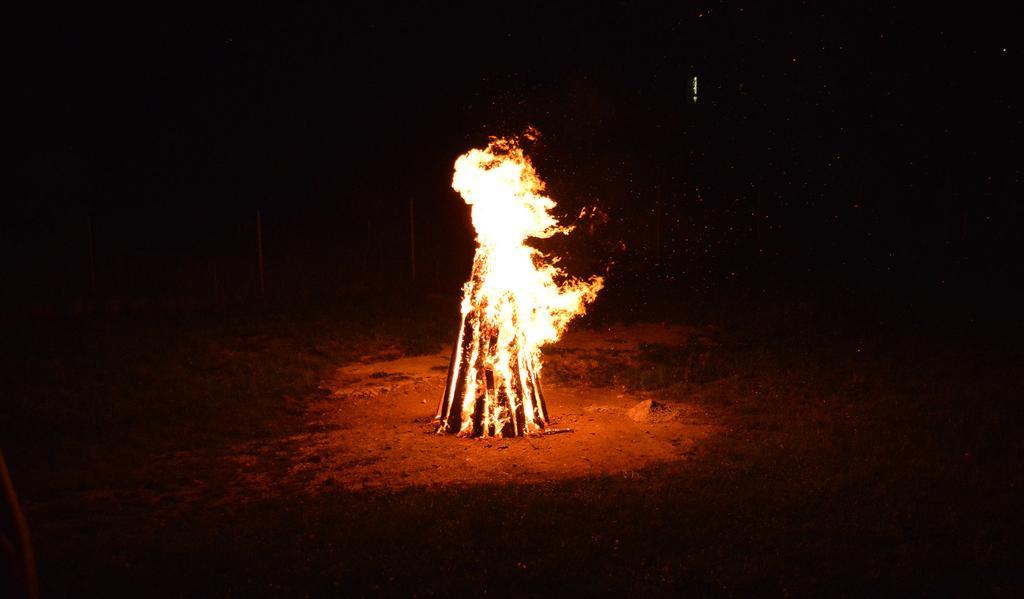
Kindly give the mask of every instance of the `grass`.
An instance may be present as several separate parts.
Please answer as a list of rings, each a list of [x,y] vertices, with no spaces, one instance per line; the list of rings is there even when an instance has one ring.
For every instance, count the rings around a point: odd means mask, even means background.
[[[401,352],[414,353],[438,349],[442,335],[436,319],[402,311],[399,307],[365,302],[334,309],[242,312],[181,317],[138,317],[34,322],[9,334],[2,369],[6,398],[0,413],[5,450],[16,464],[55,458],[70,477],[86,472],[103,480],[82,481],[87,485],[115,485],[126,470],[140,466],[154,454],[189,449],[221,449],[231,443],[260,436],[281,434],[288,426],[300,426],[304,403],[316,390],[325,370],[389,347]],[[371,328],[376,315],[394,308],[389,320]]]
[[[401,304],[349,303],[334,309],[272,311],[168,321],[49,323],[8,337],[12,350],[5,374],[4,443],[35,534],[43,589],[48,596],[366,595],[691,593],[696,594],[863,594],[1016,595],[1022,588],[1024,521],[1019,512],[1021,476],[1020,352],[1007,337],[982,331],[846,324],[787,328],[765,318],[719,326],[719,333],[677,350],[647,345],[633,368],[610,359],[586,371],[586,382],[650,390],[664,401],[694,404],[724,426],[724,433],[697,447],[689,461],[651,467],[636,473],[542,484],[406,490],[394,493],[352,493],[328,488],[318,496],[291,492],[256,497],[231,492],[234,471],[224,458],[234,444],[302,429],[302,409],[325,370],[392,346],[409,353],[433,351],[450,336],[444,310],[403,314]],[[193,454],[186,471],[161,470],[153,457],[177,450]],[[174,490],[194,487],[204,481],[193,499],[175,499]],[[254,464],[270,475],[288,463]],[[116,499],[89,500],[99,490]]]

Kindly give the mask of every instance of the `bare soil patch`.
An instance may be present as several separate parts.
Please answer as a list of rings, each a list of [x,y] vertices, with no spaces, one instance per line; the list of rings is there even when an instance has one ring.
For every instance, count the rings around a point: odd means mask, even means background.
[[[450,349],[423,356],[399,357],[387,350],[334,370],[321,385],[325,397],[309,405],[307,430],[261,448],[250,447],[239,452],[239,461],[250,460],[253,453],[287,451],[292,454],[287,481],[273,481],[257,474],[250,479],[254,485],[302,487],[315,493],[332,484],[350,490],[487,483],[526,483],[607,474],[637,477],[640,470],[653,464],[685,460],[694,453],[694,446],[719,430],[703,408],[682,402],[656,403],[656,409],[638,417],[638,409],[653,396],[647,391],[631,391],[621,386],[599,387],[558,375],[545,380],[545,393],[552,419],[547,434],[518,438],[465,439],[437,433],[433,417],[443,390]],[[610,360],[621,368],[639,360],[642,349],[654,343],[670,349],[684,345],[695,335],[693,329],[648,324],[569,334],[546,359],[554,373],[607,368]]]

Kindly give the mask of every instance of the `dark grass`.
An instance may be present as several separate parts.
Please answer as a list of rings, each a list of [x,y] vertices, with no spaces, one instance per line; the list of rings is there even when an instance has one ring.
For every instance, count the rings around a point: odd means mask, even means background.
[[[82,481],[84,485],[118,483],[123,470],[146,465],[154,453],[201,449],[216,450],[240,441],[278,435],[301,424],[305,405],[328,369],[376,352],[424,353],[436,350],[447,333],[443,318],[428,306],[412,309],[393,298],[350,297],[339,300],[338,305],[306,305],[178,315],[157,312],[123,317],[95,316],[77,319],[37,320],[8,329],[2,368],[5,400],[0,410],[4,448],[16,464],[53,459],[59,474],[113,477],[105,480]],[[52,479],[55,473],[31,469],[24,475]]]
[[[1021,443],[1021,352],[1006,328],[942,320],[890,318],[839,310],[800,311],[798,319],[747,313],[730,321],[717,318],[708,335],[679,350],[642,347],[642,365],[629,372],[611,362],[586,381],[652,391],[666,402],[690,402],[724,431],[696,448],[687,461],[617,475],[532,485],[501,485],[378,493],[348,493],[329,486],[315,496],[298,493],[237,498],[226,504],[214,500],[231,480],[224,454],[234,443],[277,437],[302,428],[302,410],[326,369],[391,346],[408,353],[436,350],[451,335],[450,306],[412,310],[419,302],[351,299],[332,307],[274,309],[173,319],[92,320],[36,323],[7,338],[12,344],[5,367],[4,444],[34,527],[43,589],[49,596],[364,595],[512,595],[653,593],[732,594],[841,594],[1018,595],[1022,588]],[[149,505],[128,492],[117,510],[98,510],[80,494],[98,490],[172,489],[203,478],[206,494],[191,502]],[[143,481],[135,471],[166,451],[191,451],[190,470]],[[270,476],[288,466],[285,462],[260,465]]]

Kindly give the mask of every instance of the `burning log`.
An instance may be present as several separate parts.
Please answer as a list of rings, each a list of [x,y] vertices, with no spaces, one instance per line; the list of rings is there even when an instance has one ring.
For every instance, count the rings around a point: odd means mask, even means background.
[[[474,310],[463,317],[451,360],[446,387],[439,406],[437,417],[441,422],[439,431],[467,436],[517,436],[542,430],[548,421],[548,413],[537,373],[539,366],[532,357],[520,355],[521,342],[514,340],[506,347],[500,347],[507,343],[498,330],[488,326],[480,311]],[[512,358],[507,369],[497,367],[503,353]]]
[[[477,248],[470,280],[464,285],[460,327],[452,353],[445,390],[437,408],[438,432],[469,436],[518,436],[542,432],[549,419],[540,382],[541,346],[558,339],[572,318],[585,312],[585,305],[593,300],[604,282],[597,276],[585,281],[566,276],[546,255],[524,243],[528,237],[543,238],[570,232],[573,227],[562,227],[548,212],[556,203],[541,193],[545,187],[516,139],[493,139],[485,150],[473,149],[456,160],[453,186],[472,207],[472,220],[477,233]]]

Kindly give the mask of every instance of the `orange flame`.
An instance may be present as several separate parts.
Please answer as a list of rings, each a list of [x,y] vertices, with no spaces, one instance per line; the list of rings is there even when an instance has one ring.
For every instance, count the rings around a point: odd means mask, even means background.
[[[473,149],[456,159],[452,186],[472,208],[472,221],[477,234],[477,248],[470,280],[463,286],[462,321],[449,372],[449,381],[436,416],[441,420],[440,432],[455,432],[467,436],[508,436],[538,432],[547,424],[547,414],[540,389],[541,347],[560,338],[572,318],[583,314],[604,283],[597,275],[586,281],[569,277],[556,265],[557,260],[524,243],[530,238],[544,238],[571,232],[573,227],[564,227],[548,212],[557,204],[543,193],[545,186],[516,139],[492,138],[486,149]]]

